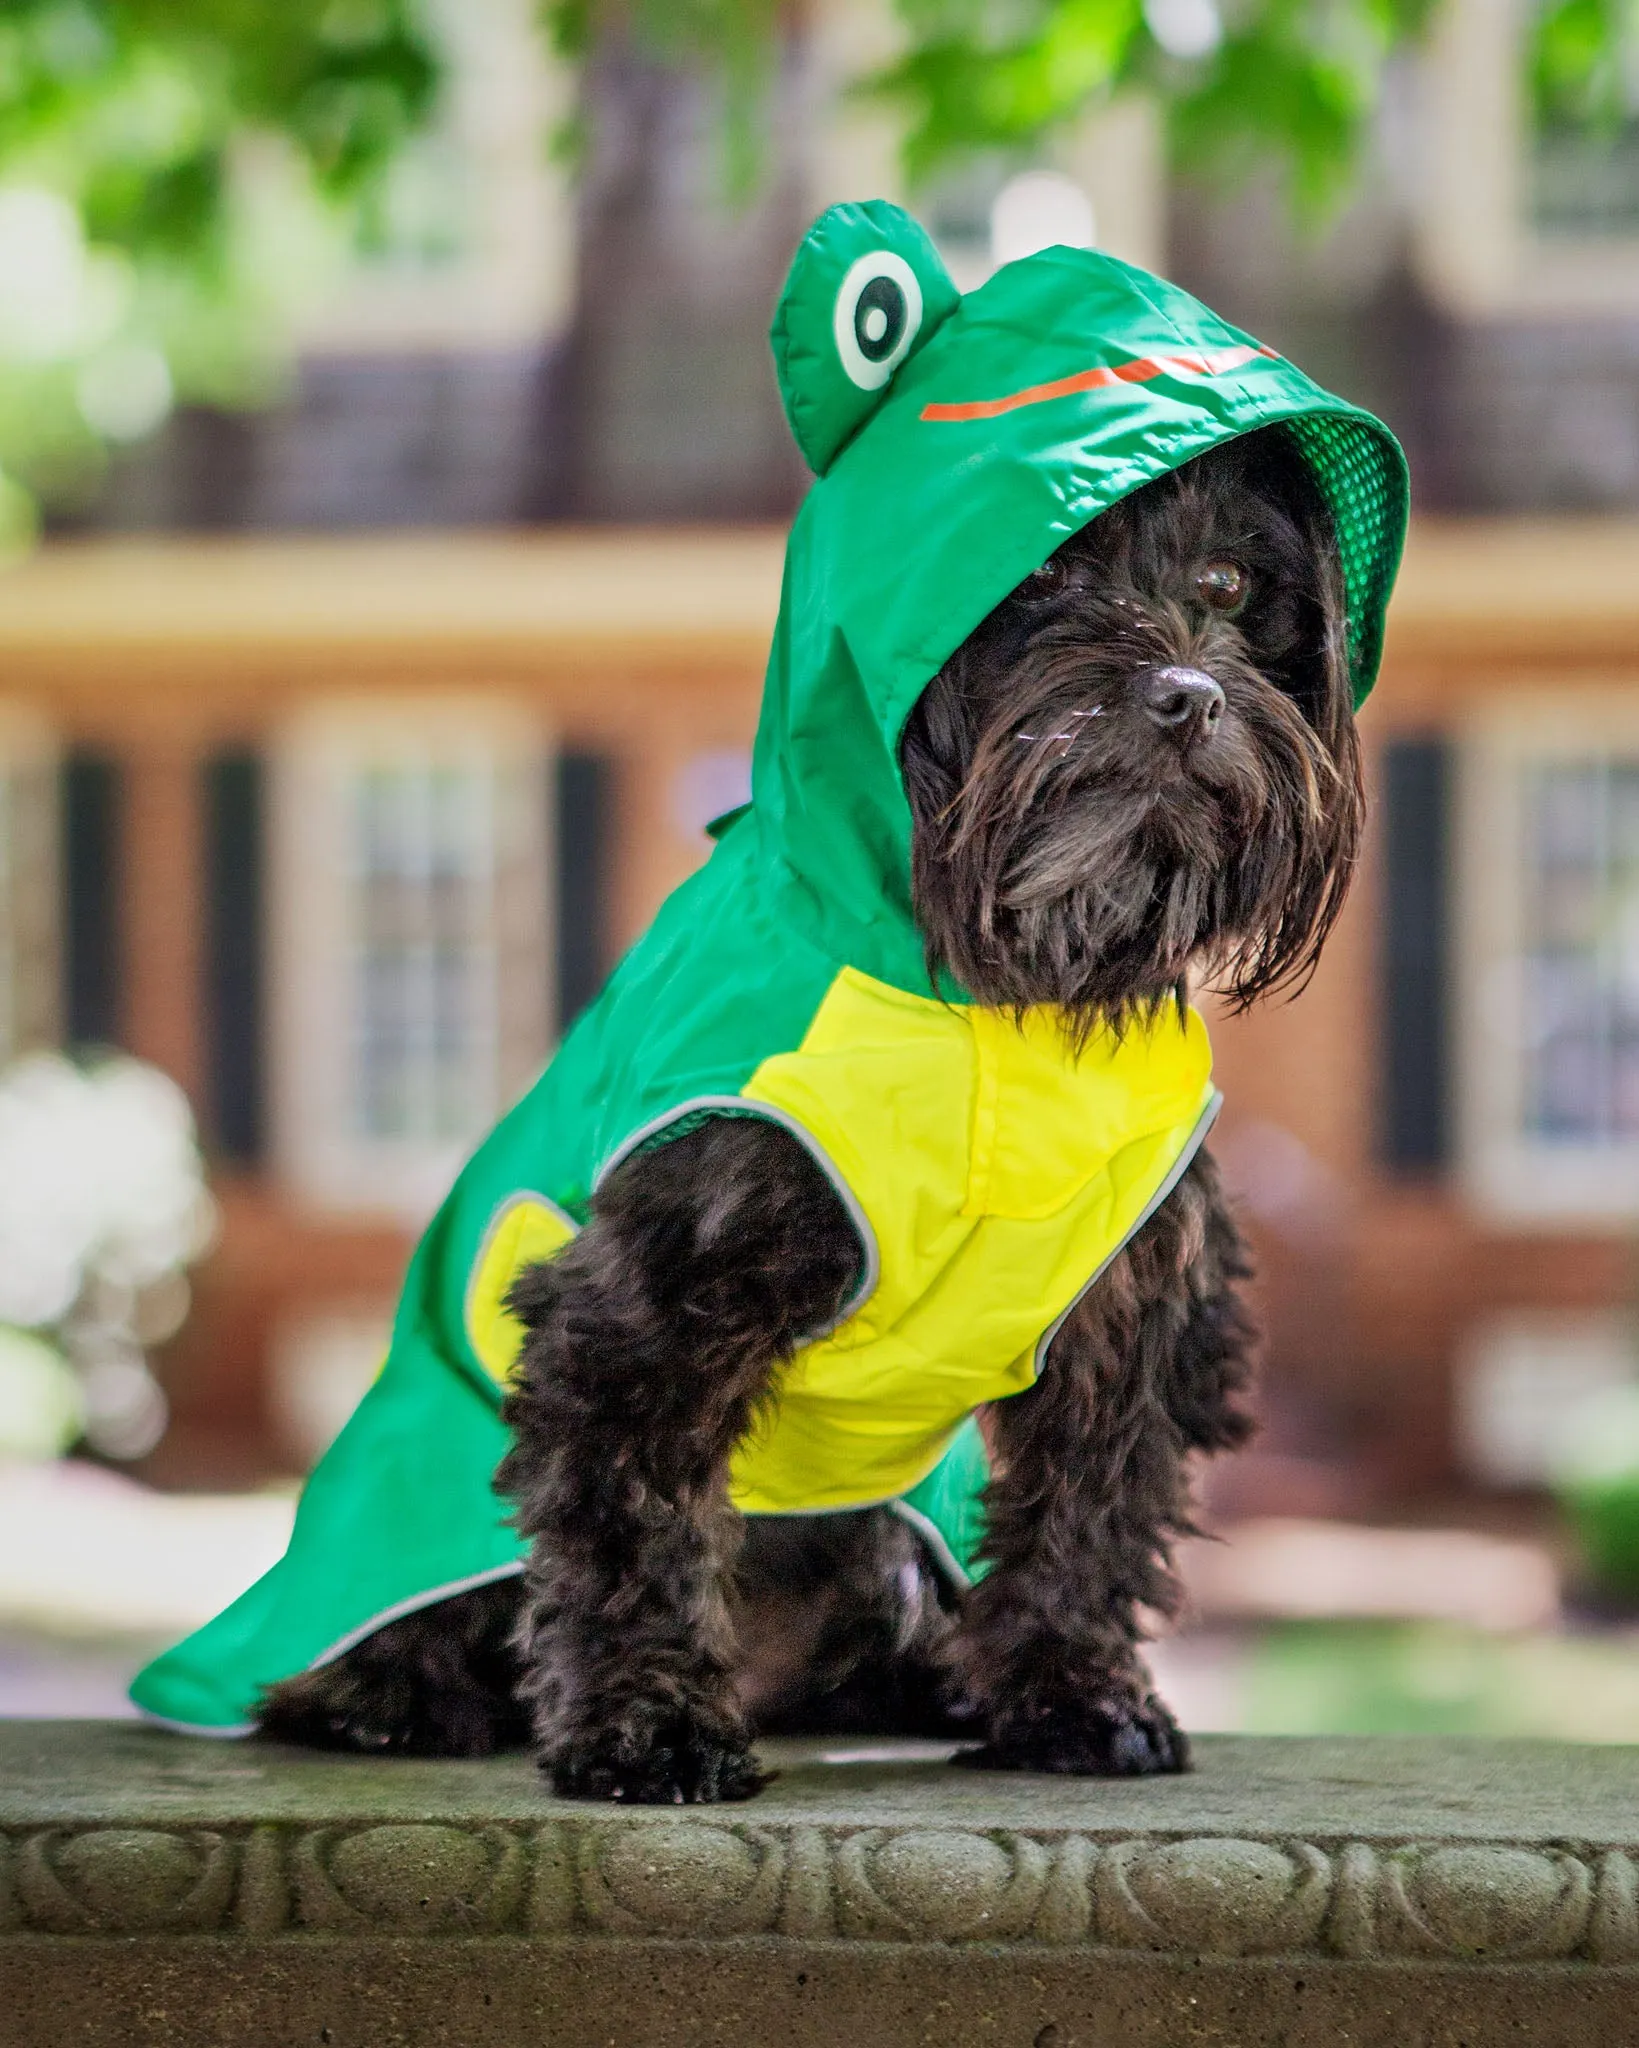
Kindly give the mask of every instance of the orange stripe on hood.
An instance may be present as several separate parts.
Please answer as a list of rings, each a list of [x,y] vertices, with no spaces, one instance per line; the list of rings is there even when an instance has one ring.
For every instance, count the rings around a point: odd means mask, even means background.
[[[1141,357],[1111,366],[1099,366],[997,398],[959,403],[929,403],[918,415],[922,421],[951,422],[988,419],[1025,407],[1088,390],[1148,381],[1166,375],[1218,376],[1258,358],[1277,359],[1274,349],[1244,344],[1207,352]]]

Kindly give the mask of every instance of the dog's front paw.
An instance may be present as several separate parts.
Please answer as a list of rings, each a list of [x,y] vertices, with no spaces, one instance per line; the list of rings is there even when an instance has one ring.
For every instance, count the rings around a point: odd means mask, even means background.
[[[1033,1723],[1000,1729],[981,1747],[957,1752],[951,1761],[966,1768],[1036,1772],[1076,1776],[1121,1777],[1183,1772],[1189,1768],[1189,1744],[1167,1708],[1152,1694],[1141,1702],[1110,1698],[1046,1715]]]
[[[554,1791],[561,1797],[645,1804],[684,1804],[741,1801],[755,1797],[770,1779],[742,1743],[683,1716],[656,1725],[641,1738],[623,1730],[602,1730],[564,1744],[542,1759]]]

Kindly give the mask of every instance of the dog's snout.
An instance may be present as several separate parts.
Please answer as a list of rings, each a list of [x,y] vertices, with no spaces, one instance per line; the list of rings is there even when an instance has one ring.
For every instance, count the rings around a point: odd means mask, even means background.
[[[1223,713],[1226,701],[1222,687],[1209,675],[1199,669],[1170,665],[1147,671],[1139,685],[1139,696],[1145,713],[1154,723],[1181,738],[1202,738],[1215,728]]]

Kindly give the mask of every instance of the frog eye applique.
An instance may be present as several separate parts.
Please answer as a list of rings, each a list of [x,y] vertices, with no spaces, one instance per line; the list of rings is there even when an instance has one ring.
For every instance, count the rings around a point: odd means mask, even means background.
[[[882,400],[896,372],[957,306],[960,298],[928,236],[908,215],[886,201],[833,206],[816,222],[797,252],[776,312],[771,337],[782,398],[793,433],[811,467],[820,475]]]
[[[912,347],[922,324],[923,306],[921,287],[912,268],[902,257],[884,248],[862,256],[850,267],[835,298],[834,329],[837,352],[845,373],[861,391],[881,390]]]

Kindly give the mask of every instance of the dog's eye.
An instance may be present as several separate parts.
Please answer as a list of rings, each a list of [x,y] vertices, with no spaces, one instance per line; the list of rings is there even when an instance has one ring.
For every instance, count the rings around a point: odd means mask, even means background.
[[[1059,557],[1054,556],[1049,558],[1025,580],[1020,588],[1023,594],[1033,599],[1055,595],[1064,589],[1068,581],[1068,567]]]
[[[1196,591],[1201,600],[1211,608],[1224,613],[1233,613],[1245,602],[1250,586],[1250,578],[1240,564],[1228,559],[1215,559],[1207,563],[1195,579]]]

